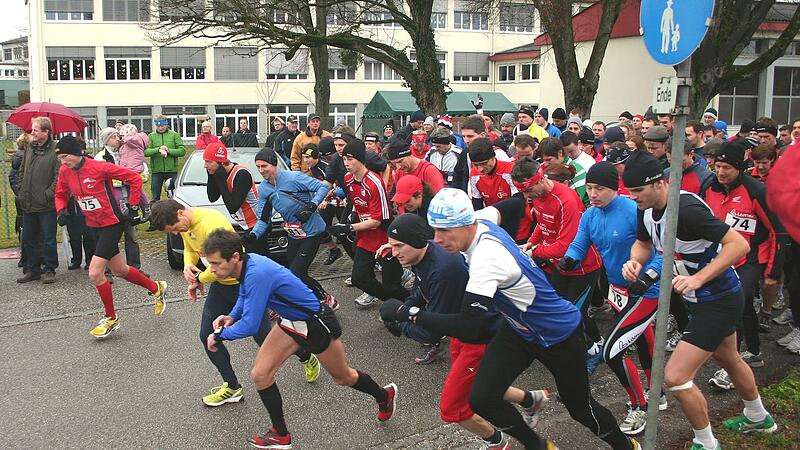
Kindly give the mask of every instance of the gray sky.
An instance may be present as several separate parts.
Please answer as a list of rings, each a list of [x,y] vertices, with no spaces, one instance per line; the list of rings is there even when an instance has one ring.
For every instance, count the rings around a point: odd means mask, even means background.
[[[2,11],[0,14],[0,42],[15,38],[28,33],[26,31],[28,26],[27,13],[27,7],[24,0],[2,0]]]

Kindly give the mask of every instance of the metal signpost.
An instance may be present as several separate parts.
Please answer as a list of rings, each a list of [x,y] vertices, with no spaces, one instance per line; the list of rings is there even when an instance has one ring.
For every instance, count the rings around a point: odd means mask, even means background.
[[[663,247],[663,266],[656,319],[655,342],[651,379],[651,398],[657,406],[664,377],[665,347],[670,298],[672,291],[673,268],[682,170],[681,164],[685,142],[685,128],[689,111],[688,105],[691,83],[690,72],[691,62],[689,58],[701,43],[711,22],[714,9],[714,0],[642,0],[640,14],[640,29],[646,49],[657,63],[676,66],[677,76],[657,80],[654,91],[653,112],[664,114],[669,113],[675,115],[671,153],[670,183],[666,213],[667,219]],[[648,450],[656,448],[659,408],[651,406],[648,411],[643,447]]]

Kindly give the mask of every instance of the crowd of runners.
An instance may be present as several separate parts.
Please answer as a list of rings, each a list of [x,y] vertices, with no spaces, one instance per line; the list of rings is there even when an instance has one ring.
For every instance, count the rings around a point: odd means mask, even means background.
[[[124,261],[117,245],[127,225],[149,219],[151,228],[183,237],[185,293],[192,301],[205,294],[198,339],[223,382],[201,398],[210,408],[240,401],[244,394],[227,352],[226,342],[252,336],[260,347],[250,374],[271,421],[267,431],[248,438],[256,448],[289,449],[293,444],[274,374],[294,354],[304,363],[306,381],[314,383],[322,366],[338,384],[352,387],[374,398],[379,422],[394,416],[399,387],[392,382],[381,386],[366,373],[349,367],[336,314],[340,303],[308,271],[321,246],[327,248],[326,265],[348,254],[354,264],[347,283],[364,292],[353,301],[360,310],[380,305],[380,317],[389,333],[421,343],[425,350],[414,362],[426,365],[444,358],[449,345],[450,366],[440,398],[441,419],[475,433],[487,449],[510,449],[511,437],[528,449],[557,448],[534,431],[541,408],[555,396],[565,405],[571,417],[615,449],[640,449],[635,436],[645,430],[647,407],[666,409],[674,399],[694,429],[693,449],[718,449],[702,392],[694,385],[697,371],[712,357],[721,368],[709,382],[722,389],[735,389],[745,405],[741,416],[724,421],[724,427],[739,432],[775,432],[777,425],[761,401],[751,368],[765,367],[760,333],[779,323],[792,329],[776,343],[800,354],[800,246],[792,241],[767,203],[765,182],[776,160],[800,151],[800,119],[783,128],[767,117],[745,122],[733,136],[711,107],[683,130],[673,130],[673,117],[622,113],[614,126],[582,118],[580,111],[524,107],[498,118],[482,112],[454,121],[448,114],[434,118],[415,111],[405,127],[359,136],[342,124],[329,133],[313,113],[305,130],[298,130],[296,117],[274,121],[275,132],[253,162],[262,180],[229,159],[226,145],[205,126],[197,150],[204,155],[209,202],[221,198],[240,231],[220,212],[165,199],[150,204],[141,198],[142,175],[134,170],[85,156],[85,144],[69,135],[55,142],[47,118],[34,119],[37,149],[51,150],[61,163],[55,184],[54,202],[58,223],[65,224],[73,201],[90,229],[94,247],[87,270],[104,307],[103,318],[90,334],[103,339],[120,326],[106,271],[145,288],[155,299],[155,315],[164,313],[166,283],[152,279]],[[671,139],[685,139],[674,268],[662,268]],[[650,386],[659,279],[663,270],[673,270],[667,361],[664,386]],[[605,361],[630,399],[626,416],[617,418],[591,394],[591,374]],[[273,262],[262,245],[276,211],[289,240],[286,266]],[[515,379],[537,359],[552,375],[558,392],[514,387]],[[167,161],[178,156],[160,135],[170,132],[158,119],[149,140],[163,143],[147,156]],[[604,334],[593,318],[604,311],[614,316],[612,328]],[[112,144],[121,131],[109,127],[100,134]],[[27,257],[38,262],[37,249],[31,246]]]

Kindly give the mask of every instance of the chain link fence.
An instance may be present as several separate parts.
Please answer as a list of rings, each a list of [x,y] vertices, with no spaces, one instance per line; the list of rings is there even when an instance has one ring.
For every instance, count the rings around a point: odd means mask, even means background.
[[[15,203],[15,196],[11,188],[9,177],[12,171],[12,159],[15,147],[13,141],[4,136],[0,137],[0,145],[2,145],[3,153],[2,163],[0,165],[0,202],[2,202],[0,220],[0,248],[7,248],[19,245],[17,219],[18,212]]]

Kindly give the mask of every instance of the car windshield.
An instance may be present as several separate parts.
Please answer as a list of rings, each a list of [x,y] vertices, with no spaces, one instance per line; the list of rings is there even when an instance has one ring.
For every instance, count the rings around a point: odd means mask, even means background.
[[[207,181],[207,173],[203,165],[202,151],[199,150],[194,152],[184,166],[181,181],[183,185],[206,185]],[[247,168],[253,177],[254,182],[258,184],[263,178],[257,170],[255,166],[254,157],[260,149],[254,148],[243,149],[239,148],[234,151],[229,151],[229,159]],[[279,158],[279,168],[282,170],[289,170],[282,159]]]

